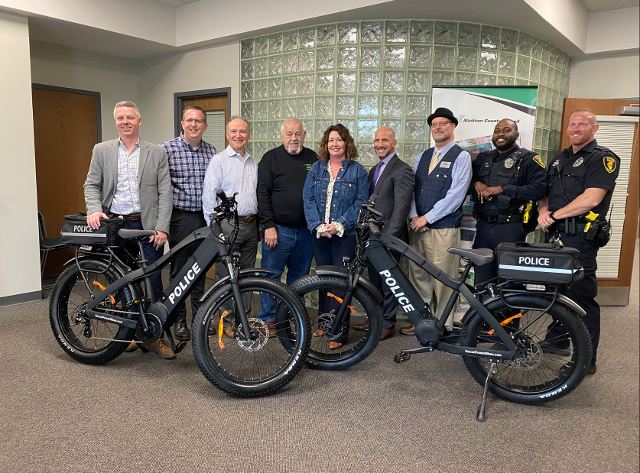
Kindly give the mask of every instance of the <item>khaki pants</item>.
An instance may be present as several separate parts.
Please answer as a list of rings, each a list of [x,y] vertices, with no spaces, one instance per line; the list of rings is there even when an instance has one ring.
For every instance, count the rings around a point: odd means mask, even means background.
[[[427,259],[451,278],[458,280],[459,256],[446,252],[449,247],[460,247],[460,228],[446,228],[444,229],[434,229],[419,233],[414,231],[410,231],[410,245],[414,250]],[[434,294],[437,305],[436,317],[440,318],[453,291],[435,279],[425,271],[410,260],[409,265],[409,275],[411,283],[415,286],[418,292],[429,305],[433,312],[434,302]],[[453,326],[453,309],[447,320],[446,326]]]

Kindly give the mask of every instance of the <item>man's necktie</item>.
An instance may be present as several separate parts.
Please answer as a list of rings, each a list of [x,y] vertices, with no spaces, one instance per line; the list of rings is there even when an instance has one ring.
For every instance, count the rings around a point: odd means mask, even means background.
[[[381,160],[378,165],[377,165],[372,179],[370,184],[369,193],[371,196],[374,192],[375,186],[379,177],[383,165],[383,161]]]
[[[438,159],[440,154],[440,150],[437,150],[434,154],[431,160],[429,168],[429,175],[434,170],[438,163]]]

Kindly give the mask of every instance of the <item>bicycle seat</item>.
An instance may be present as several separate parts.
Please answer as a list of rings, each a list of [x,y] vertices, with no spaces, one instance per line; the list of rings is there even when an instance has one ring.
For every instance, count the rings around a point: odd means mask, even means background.
[[[117,232],[119,236],[124,239],[129,239],[140,238],[155,235],[158,233],[154,230],[148,230],[126,229],[121,229]]]
[[[479,266],[492,262],[494,259],[494,254],[493,250],[487,248],[473,249],[449,248],[447,252],[454,254],[464,257],[470,260],[474,263]]]

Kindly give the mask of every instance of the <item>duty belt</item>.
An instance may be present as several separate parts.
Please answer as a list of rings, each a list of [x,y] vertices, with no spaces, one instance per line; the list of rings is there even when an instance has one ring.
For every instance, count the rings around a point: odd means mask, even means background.
[[[583,233],[587,223],[581,221],[574,217],[571,217],[560,220],[556,224],[555,232],[561,233],[574,234],[579,234]]]
[[[475,215],[477,219],[493,224],[513,223],[522,222],[522,214],[491,215],[484,214],[479,212]]]

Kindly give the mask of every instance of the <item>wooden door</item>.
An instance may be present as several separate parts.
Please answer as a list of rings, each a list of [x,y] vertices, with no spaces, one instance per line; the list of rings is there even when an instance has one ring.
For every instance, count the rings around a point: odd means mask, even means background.
[[[198,106],[202,108],[207,112],[224,111],[224,123],[226,124],[229,118],[228,99],[227,94],[221,94],[219,95],[186,97],[182,99],[184,107],[189,106]],[[207,278],[214,279],[215,277],[215,265],[208,270],[207,274]],[[229,145],[225,135],[225,147]],[[222,151],[221,149],[217,149],[218,153]],[[213,124],[209,124],[210,128]]]
[[[83,185],[86,179],[94,145],[98,143],[98,94],[93,95],[34,87],[32,90],[38,208],[45,218],[48,237],[59,237],[64,215],[86,211],[83,189]],[[59,274],[62,270],[66,255],[60,251],[49,253],[44,274]]]

